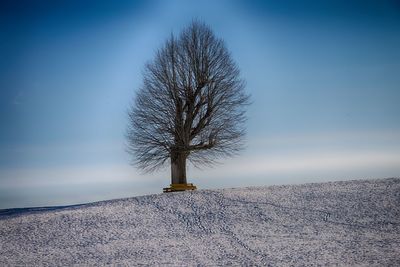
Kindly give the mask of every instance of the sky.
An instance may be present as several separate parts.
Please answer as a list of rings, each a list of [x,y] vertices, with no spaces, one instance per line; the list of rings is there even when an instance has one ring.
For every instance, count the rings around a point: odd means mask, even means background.
[[[123,1],[47,1],[0,1],[0,208],[66,205],[158,193],[171,182],[169,166],[156,173],[144,174],[129,164],[130,157],[125,150],[126,144],[127,110],[141,84],[144,66],[172,33],[177,34],[194,19],[203,21],[211,27],[216,35],[224,40],[240,70],[253,103],[248,109],[246,148],[238,157],[224,160],[212,168],[197,169],[188,165],[188,180],[202,189],[288,184],[370,178],[400,177],[400,4],[395,1],[310,1],[223,1]]]

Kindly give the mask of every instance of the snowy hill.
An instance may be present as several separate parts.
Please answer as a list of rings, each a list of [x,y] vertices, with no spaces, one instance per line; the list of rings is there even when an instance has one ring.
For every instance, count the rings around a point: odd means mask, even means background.
[[[49,210],[9,210],[0,212],[0,266],[17,265],[31,265],[68,266],[74,264],[94,265],[115,264],[140,265],[206,266],[225,265],[270,265],[274,266],[305,265],[335,265],[400,266],[400,179],[381,179],[284,186],[279,186],[216,190],[200,190],[195,192],[171,193],[115,200]]]

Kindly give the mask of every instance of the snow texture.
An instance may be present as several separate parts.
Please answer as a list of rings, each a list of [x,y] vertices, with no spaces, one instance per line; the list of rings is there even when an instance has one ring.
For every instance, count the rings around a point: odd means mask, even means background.
[[[111,264],[122,265],[219,266],[223,265],[246,266],[262,265],[273,266],[335,265],[344,266],[400,266],[400,178],[351,181],[312,184],[198,191],[162,194],[107,201],[68,207],[46,209],[0,210],[0,266],[30,265],[37,266],[103,265]]]

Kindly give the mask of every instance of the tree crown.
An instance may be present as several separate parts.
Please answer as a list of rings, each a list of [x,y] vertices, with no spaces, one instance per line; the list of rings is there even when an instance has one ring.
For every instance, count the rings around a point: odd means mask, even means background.
[[[167,160],[178,154],[183,154],[196,166],[215,163],[219,158],[234,155],[243,148],[245,113],[245,108],[249,101],[249,96],[244,92],[245,82],[240,77],[240,72],[225,45],[223,40],[216,37],[208,26],[199,22],[193,22],[190,26],[184,29],[178,37],[171,35],[162,48],[157,51],[154,59],[146,64],[143,74],[143,84],[136,94],[135,100],[129,111],[129,123],[127,132],[128,150],[133,156],[133,162],[136,166],[145,171],[152,171],[164,165]]]

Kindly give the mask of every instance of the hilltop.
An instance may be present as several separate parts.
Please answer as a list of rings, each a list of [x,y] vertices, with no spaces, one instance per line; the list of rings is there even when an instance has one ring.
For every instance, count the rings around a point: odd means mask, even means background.
[[[389,266],[400,265],[400,178],[361,180],[339,182],[213,190],[162,194],[106,201],[76,206],[47,209],[27,209],[18,211],[0,211],[0,265],[36,265],[67,266],[75,264],[94,265],[114,264],[191,266],[196,265],[270,265],[274,266],[303,265],[360,265]]]

